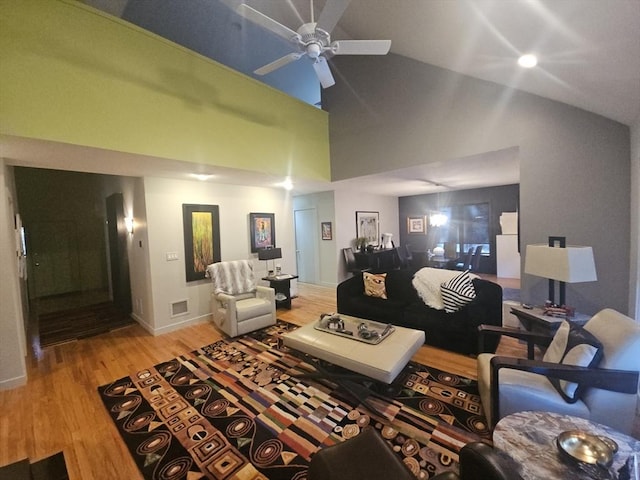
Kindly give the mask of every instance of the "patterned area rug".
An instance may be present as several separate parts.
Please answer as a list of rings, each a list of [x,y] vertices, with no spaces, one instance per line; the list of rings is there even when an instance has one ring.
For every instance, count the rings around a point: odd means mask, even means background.
[[[488,444],[491,432],[487,429],[475,381],[410,362],[391,386],[370,382],[365,385],[371,392],[368,399],[386,418],[370,412],[353,399],[349,393],[327,380],[296,379],[296,375],[313,372],[316,359],[289,349],[282,344],[281,334],[297,327],[279,320],[277,325],[239,338],[222,340],[171,360],[140,371],[98,388],[102,400],[145,479],[305,480],[310,458],[318,449],[341,442],[358,434],[364,426],[373,425],[419,479],[426,479],[442,471],[457,470],[457,451],[469,441],[485,440]]]

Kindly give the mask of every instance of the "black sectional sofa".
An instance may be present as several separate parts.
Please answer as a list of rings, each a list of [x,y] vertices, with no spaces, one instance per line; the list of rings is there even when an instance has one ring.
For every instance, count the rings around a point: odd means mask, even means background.
[[[477,278],[473,280],[476,297],[473,301],[454,313],[447,313],[427,306],[419,296],[412,284],[414,270],[392,270],[387,273],[385,281],[387,299],[365,296],[363,274],[357,274],[339,284],[337,288],[337,305],[338,313],[425,331],[426,343],[433,346],[466,354],[478,354],[478,336],[477,327],[482,324],[502,326],[502,287],[496,283]],[[500,337],[485,343],[485,351],[495,352]]]

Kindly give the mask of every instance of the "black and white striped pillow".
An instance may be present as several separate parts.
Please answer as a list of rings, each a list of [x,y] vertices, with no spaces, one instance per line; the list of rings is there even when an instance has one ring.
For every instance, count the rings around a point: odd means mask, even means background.
[[[453,313],[472,301],[477,296],[468,270],[446,282],[441,284],[441,294],[446,313]]]

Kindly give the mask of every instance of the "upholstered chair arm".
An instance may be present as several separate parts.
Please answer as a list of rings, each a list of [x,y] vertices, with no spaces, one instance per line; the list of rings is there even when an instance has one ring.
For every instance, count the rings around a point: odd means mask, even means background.
[[[223,293],[212,294],[216,302],[217,306],[212,313],[213,314],[215,323],[232,337],[237,335],[237,324],[235,320],[237,317],[236,299],[234,296]]]
[[[256,285],[256,297],[264,299],[275,303],[275,289],[270,287],[258,285],[257,287]]]
[[[553,337],[548,335],[526,331],[517,328],[505,327],[500,327],[489,325],[480,325],[478,328],[479,353],[485,352],[485,338],[492,335],[497,335],[506,336],[522,340],[526,340],[528,344],[534,344],[547,347],[551,342]]]
[[[219,304],[225,308],[230,308],[228,307],[232,306],[235,308],[236,299],[234,296],[223,293],[216,293],[218,294],[214,294],[214,296]]]
[[[491,417],[495,423],[499,418],[499,369],[504,368],[534,373],[595,388],[623,393],[632,394],[637,392],[640,372],[636,371],[605,369],[583,367],[510,357],[494,356],[491,360],[491,376],[490,380],[491,390]]]
[[[460,474],[461,478],[466,479],[501,480],[522,480],[522,478],[518,473],[514,472],[512,466],[505,457],[501,455],[492,447],[482,442],[469,442],[459,451]]]
[[[448,471],[450,472],[445,472],[438,474],[435,476],[430,479],[432,480],[461,480],[459,475],[452,471]]]

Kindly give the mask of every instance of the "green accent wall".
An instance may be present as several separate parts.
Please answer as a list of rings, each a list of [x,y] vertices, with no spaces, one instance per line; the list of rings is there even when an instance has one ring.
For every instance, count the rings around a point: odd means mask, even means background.
[[[330,180],[328,114],[202,56],[121,20],[74,1],[66,0],[0,0],[0,134],[47,140],[184,161],[320,180]]]

